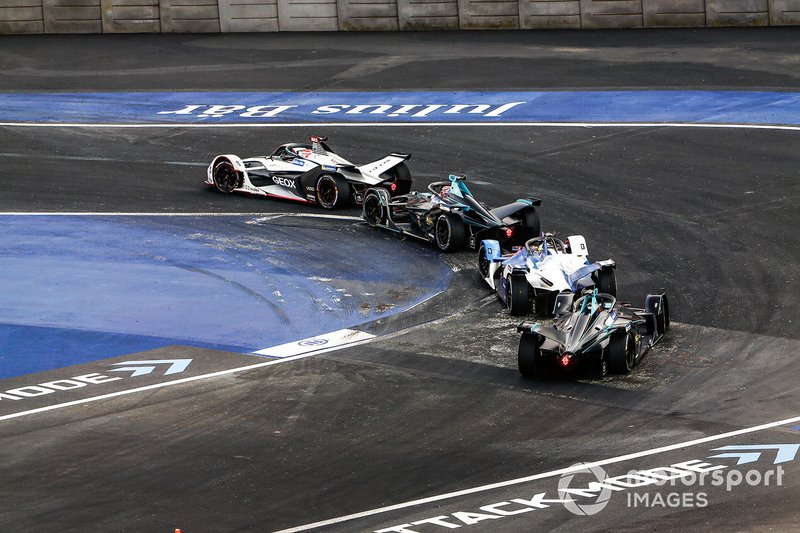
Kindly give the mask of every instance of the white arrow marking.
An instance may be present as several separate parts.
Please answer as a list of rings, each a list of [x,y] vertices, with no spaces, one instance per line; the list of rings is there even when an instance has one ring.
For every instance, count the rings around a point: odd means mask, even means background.
[[[110,371],[132,371],[131,377],[152,373],[156,366],[141,366],[148,365],[169,364],[170,366],[164,374],[167,375],[183,372],[189,365],[193,359],[175,359],[173,360],[156,360],[130,361],[115,363],[113,365],[138,365],[136,366],[113,369]]]
[[[761,454],[760,452],[753,452],[747,453],[748,450],[777,450],[776,458],[773,464],[777,464],[787,462],[793,460],[800,449],[800,444],[776,444],[774,445],[731,445],[713,449],[712,451],[721,451],[725,450],[736,451],[741,451],[745,453],[726,453],[710,456],[707,458],[724,458],[739,457],[737,465],[745,464],[754,462],[758,460]]]

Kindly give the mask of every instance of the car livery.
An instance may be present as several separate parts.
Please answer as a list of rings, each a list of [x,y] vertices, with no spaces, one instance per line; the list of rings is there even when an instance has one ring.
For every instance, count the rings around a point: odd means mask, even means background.
[[[411,176],[405,161],[410,158],[410,154],[392,153],[373,162],[358,166],[337,155],[326,143],[327,137],[311,136],[308,143],[290,143],[279,146],[271,155],[243,159],[236,155],[228,154],[216,156],[208,167],[206,183],[225,193],[242,192],[267,197],[277,198],[315,204],[327,209],[345,207],[353,201],[357,204],[362,204],[366,189],[372,187],[384,188],[390,196],[408,193],[411,188]]]
[[[451,174],[447,181],[438,181],[428,185],[429,192],[413,191],[407,194],[391,197],[385,188],[371,188],[366,193],[363,206],[362,217],[370,226],[384,228],[398,233],[434,243],[442,251],[448,252],[457,251],[467,247],[473,249],[481,239],[495,239],[511,247],[514,243],[522,242],[539,232],[540,224],[536,207],[541,205],[541,200],[534,197],[525,198],[497,208],[490,208],[473,197],[465,183],[466,176]]]
[[[628,374],[641,360],[647,351],[663,338],[670,326],[668,298],[665,293],[647,295],[644,308],[634,308],[626,303],[619,303],[614,296],[600,293],[595,289],[576,299],[559,295],[556,310],[556,317],[550,327],[537,323],[520,323],[516,329],[522,333],[518,349],[518,366],[521,373],[529,377],[539,377],[556,368],[567,370],[584,366],[580,362],[589,363],[597,377],[603,377],[609,372]]]
[[[521,315],[530,312],[546,315],[553,315],[556,298],[559,294],[573,295],[585,289],[597,286],[601,292],[616,296],[617,289],[615,271],[616,263],[611,259],[589,263],[587,244],[583,236],[573,235],[562,241],[549,232],[529,240],[517,250],[503,255],[498,241],[486,240],[481,242],[478,254],[478,268],[482,278],[493,289],[512,315]]]

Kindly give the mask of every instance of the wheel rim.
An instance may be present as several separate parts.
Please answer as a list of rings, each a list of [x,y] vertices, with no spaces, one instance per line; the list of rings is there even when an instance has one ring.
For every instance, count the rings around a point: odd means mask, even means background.
[[[322,176],[317,183],[317,196],[320,204],[325,207],[332,207],[336,202],[338,198],[338,189],[334,180],[328,176]]]
[[[507,277],[506,288],[506,301],[507,307],[510,311],[512,308],[512,296],[511,277]]]
[[[437,221],[436,232],[436,238],[438,246],[442,249],[446,249],[449,245],[450,237],[450,232],[449,221],[443,216]]]
[[[487,277],[489,272],[489,262],[485,255],[485,249],[482,245],[479,251],[478,261],[479,271],[482,277]]]
[[[368,223],[372,225],[378,225],[382,220],[380,202],[376,196],[370,194],[364,202],[364,207],[365,217]]]
[[[228,162],[224,162],[217,165],[214,174],[215,183],[218,189],[224,192],[229,192],[236,188],[238,175],[232,165]]]
[[[633,367],[634,357],[634,349],[632,337],[628,334],[626,341],[626,360],[628,368],[630,369]]]

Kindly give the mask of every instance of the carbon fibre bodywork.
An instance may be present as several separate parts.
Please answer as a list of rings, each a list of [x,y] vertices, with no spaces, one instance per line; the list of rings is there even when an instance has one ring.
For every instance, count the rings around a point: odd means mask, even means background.
[[[518,352],[519,371],[526,376],[536,377],[555,367],[565,370],[577,367],[583,362],[591,364],[595,376],[602,377],[609,371],[624,374],[630,372],[641,360],[649,349],[662,340],[670,325],[668,300],[665,293],[647,295],[644,308],[635,308],[626,303],[619,303],[614,296],[600,293],[595,289],[572,302],[568,299],[559,297],[556,310],[557,315],[552,325],[546,326],[539,323],[520,323],[517,328],[521,335]]]
[[[528,197],[493,209],[474,198],[465,183],[466,177],[459,175],[450,175],[448,181],[439,181],[428,185],[429,192],[413,191],[407,194],[391,197],[385,189],[369,188],[365,197],[362,216],[371,226],[384,228],[398,233],[434,243],[443,251],[457,251],[467,247],[473,250],[482,239],[494,239],[509,247],[522,242],[539,233],[540,225],[536,208],[542,201],[534,197]]]

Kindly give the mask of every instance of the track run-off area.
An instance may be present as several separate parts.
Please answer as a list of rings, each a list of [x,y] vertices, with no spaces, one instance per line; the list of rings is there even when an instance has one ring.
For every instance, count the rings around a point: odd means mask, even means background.
[[[534,43],[506,42],[509,33],[469,35],[444,45],[434,33],[424,37],[430,57],[417,63],[399,60],[422,49],[412,38],[407,51],[383,63],[382,37],[313,36],[300,47],[294,61],[257,60],[256,78],[239,90],[224,85],[228,75],[246,73],[248,63],[217,62],[233,49],[289,46],[268,36],[185,36],[149,66],[135,52],[118,67],[109,64],[47,66],[36,38],[26,53],[11,39],[0,59],[9,74],[24,57],[39,88],[0,75],[0,177],[4,190],[0,206],[0,454],[5,485],[0,491],[0,528],[4,531],[368,531],[393,532],[563,530],[791,530],[798,521],[800,410],[796,292],[800,105],[796,84],[776,68],[794,56],[782,40],[745,34],[753,60],[709,59],[694,33],[665,45],[685,58],[677,66],[663,50],[655,64],[638,54],[639,34],[619,33],[623,42],[609,47],[606,34],[557,34]],[[591,258],[616,260],[621,298],[638,306],[646,293],[665,288],[671,299],[673,326],[669,336],[628,376],[526,380],[516,371],[516,324],[478,277],[474,252],[448,254],[365,226],[356,206],[340,211],[219,193],[203,185],[207,165],[215,154],[259,155],[312,134],[327,136],[339,155],[360,164],[394,151],[408,152],[417,191],[452,172],[465,173],[477,198],[497,206],[529,193],[541,197],[543,230],[586,236]],[[495,50],[510,67],[538,62],[545,71],[562,74],[560,86],[552,88],[521,72],[504,87],[468,68],[443,83],[437,57],[492,67],[487,50]],[[312,50],[338,49],[337,70],[325,84],[313,80]],[[148,73],[168,71],[177,54],[188,64],[187,78],[155,87]],[[589,83],[593,39],[601,40],[611,63]],[[656,63],[672,70],[671,83],[639,87]],[[394,71],[402,65],[420,81],[416,87]],[[86,50],[87,41],[66,38],[64,48]],[[286,86],[261,75],[283,72]],[[106,74],[93,83],[85,73]],[[613,81],[625,70],[626,85]]]

